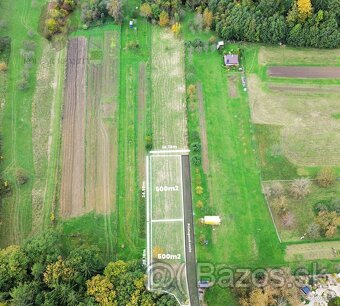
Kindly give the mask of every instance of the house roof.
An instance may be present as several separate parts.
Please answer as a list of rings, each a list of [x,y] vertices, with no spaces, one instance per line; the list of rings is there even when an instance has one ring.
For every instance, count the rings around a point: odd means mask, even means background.
[[[224,55],[224,59],[225,65],[238,65],[239,63],[238,55],[236,54],[226,54],[228,55]]]

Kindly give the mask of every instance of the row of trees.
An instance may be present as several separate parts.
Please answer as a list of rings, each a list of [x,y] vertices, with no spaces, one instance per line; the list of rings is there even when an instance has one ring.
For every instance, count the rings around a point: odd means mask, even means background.
[[[27,241],[21,246],[10,246],[0,251],[0,304],[10,301],[14,305],[63,305],[67,306],[78,305],[102,305],[107,306],[118,305],[142,305],[153,306],[157,305],[168,306],[175,304],[172,298],[166,295],[156,295],[146,291],[144,284],[145,278],[144,269],[138,261],[125,262],[121,261],[111,262],[105,266],[101,259],[98,248],[85,246],[66,252],[61,243],[62,238],[58,232],[48,231],[43,234]]]
[[[123,19],[122,6],[122,0],[87,0],[82,3],[81,10],[81,19],[83,23],[85,28],[86,28],[92,25],[99,25],[103,24],[107,17],[111,16],[117,24],[121,23]]]
[[[62,33],[66,33],[68,29],[67,26],[67,22],[66,18],[75,8],[77,4],[76,0],[60,0],[50,3],[47,7],[45,25],[43,29],[43,34],[46,38],[51,39],[55,34]]]

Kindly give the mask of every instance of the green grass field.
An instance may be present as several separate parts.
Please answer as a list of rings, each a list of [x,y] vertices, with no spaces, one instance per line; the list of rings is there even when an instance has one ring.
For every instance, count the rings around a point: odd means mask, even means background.
[[[7,101],[3,110],[1,126],[1,130],[3,141],[3,154],[5,158],[2,165],[3,175],[10,181],[12,188],[12,195],[3,200],[1,209],[2,223],[0,233],[0,245],[3,246],[13,243],[20,243],[23,239],[29,235],[32,229],[32,205],[31,194],[36,175],[33,162],[32,131],[31,119],[32,101],[36,86],[35,75],[42,52],[43,45],[42,38],[36,32],[38,22],[40,13],[40,8],[44,1],[40,0],[34,2],[28,1],[16,1],[15,3],[3,2],[2,13],[6,17],[8,24],[8,28],[4,30],[0,35],[6,34],[12,38],[12,47],[8,72],[8,82]],[[20,50],[24,40],[33,40],[36,44],[35,56],[32,65],[29,82],[30,84],[29,90],[21,91],[17,89],[17,82],[21,77],[21,72],[24,66],[24,62],[20,54]],[[24,170],[28,174],[29,180],[25,185],[19,187],[15,176],[16,172],[19,168]],[[28,32],[32,30],[33,36],[29,37]]]

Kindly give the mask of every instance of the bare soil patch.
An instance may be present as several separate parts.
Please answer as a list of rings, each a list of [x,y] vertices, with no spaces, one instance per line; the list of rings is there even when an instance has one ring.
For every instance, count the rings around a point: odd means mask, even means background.
[[[238,97],[237,82],[237,76],[228,76],[228,88],[229,96],[232,98],[236,98]]]
[[[340,67],[312,67],[290,66],[278,66],[276,67],[269,67],[267,71],[268,76],[273,77],[278,77],[299,78],[340,78]]]
[[[68,49],[66,75],[66,83],[64,95],[63,122],[62,135],[62,172],[60,202],[60,213],[65,218],[79,215],[83,212],[84,204],[84,195],[85,177],[84,173],[85,153],[85,145],[84,141],[85,135],[85,120],[86,98],[86,69],[87,47],[86,38],[82,37],[70,39]]]

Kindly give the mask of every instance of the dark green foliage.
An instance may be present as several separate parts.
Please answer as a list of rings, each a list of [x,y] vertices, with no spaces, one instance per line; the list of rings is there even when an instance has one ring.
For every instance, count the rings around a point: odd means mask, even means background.
[[[332,299],[331,299],[328,304],[330,306],[340,306],[340,297],[336,297]]]
[[[216,32],[226,40],[232,40],[271,43],[271,44],[284,43],[299,47],[334,48],[340,45],[339,19],[340,15],[340,1],[315,1],[314,13],[303,22],[297,19],[287,21],[287,16],[291,8],[291,1],[261,0],[263,1],[240,5],[236,2],[226,1],[212,1],[211,7],[216,18]]]
[[[191,151],[196,152],[194,153],[199,153],[201,150],[201,144],[198,142],[193,142],[190,146]]]
[[[100,25],[104,22],[108,15],[107,4],[108,4],[108,0],[87,0],[82,3],[81,10],[81,19],[82,21],[87,27],[93,24],[96,25]]]
[[[41,305],[57,305],[61,306],[84,305],[99,305],[87,293],[87,281],[98,274],[103,274],[104,264],[101,260],[99,249],[91,246],[81,246],[68,252],[63,247],[61,241],[63,237],[57,232],[51,230],[25,242],[22,247],[16,246],[11,246],[5,249],[0,249],[0,302],[7,302],[18,306]],[[166,295],[158,295],[148,292],[143,285],[145,269],[138,260],[130,262],[119,262],[109,263],[104,273],[107,278],[111,281],[117,294],[116,299],[117,305],[122,306],[127,304],[137,289],[141,291],[138,306],[142,300],[146,302],[145,305],[175,305],[173,298]]]
[[[201,165],[201,157],[199,155],[195,155],[193,156],[192,156],[191,160],[193,164],[193,165],[197,166]]]

